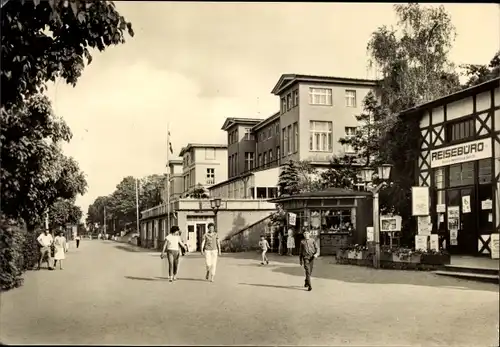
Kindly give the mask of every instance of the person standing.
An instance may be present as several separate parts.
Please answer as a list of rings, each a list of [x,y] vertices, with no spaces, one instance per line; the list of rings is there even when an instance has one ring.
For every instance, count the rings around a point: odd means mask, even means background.
[[[57,266],[57,261],[59,261],[59,266],[60,270],[63,270],[62,262],[65,258],[65,254],[68,250],[68,246],[67,241],[62,231],[55,237],[54,242],[55,249],[54,262],[54,268],[58,267]]]
[[[171,282],[177,279],[178,266],[179,262],[180,250],[181,247],[185,251],[186,247],[182,241],[180,236],[178,232],[180,231],[179,226],[171,226],[169,235],[165,239],[161,255],[161,259],[164,259],[165,255],[165,250],[167,256],[169,267],[169,281]]]
[[[303,234],[305,238],[301,241],[299,249],[299,254],[300,266],[304,265],[305,275],[305,282],[304,287],[307,287],[309,292],[312,290],[311,280],[312,270],[313,272],[314,259],[319,256],[319,248],[316,243],[315,240],[310,238],[310,230],[305,230]]]
[[[283,243],[283,237],[281,229],[278,233],[278,254],[281,255],[282,255]]]
[[[295,243],[293,227],[288,230],[287,243],[287,255],[290,256],[291,256],[295,247]]]
[[[76,248],[79,248],[80,241],[80,237],[78,234],[75,238],[76,244]]]
[[[262,261],[261,263],[262,265],[269,264],[269,262],[266,254],[268,250],[270,247],[268,241],[266,240],[264,235],[261,235],[261,237],[259,243],[259,247],[261,248],[262,254]]]
[[[215,275],[218,257],[221,255],[221,250],[220,241],[216,232],[214,223],[209,223],[208,228],[208,232],[204,235],[201,246],[201,253],[205,256],[206,266],[206,274],[205,278],[213,283]]]
[[[53,242],[54,241],[52,235],[47,231],[49,230],[43,230],[45,231],[41,233],[37,239],[38,244],[39,242],[40,250],[40,255],[38,267],[38,271],[39,269],[40,271],[41,265],[45,257],[47,257],[47,262],[48,268],[49,270],[53,270],[51,263],[52,258],[51,253],[51,249]]]

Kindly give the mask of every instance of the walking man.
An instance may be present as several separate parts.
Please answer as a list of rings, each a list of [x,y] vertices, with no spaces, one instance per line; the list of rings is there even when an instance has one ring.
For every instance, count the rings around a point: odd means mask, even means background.
[[[80,241],[80,237],[78,234],[75,238],[76,242],[76,248],[79,248]]]
[[[221,255],[221,250],[220,241],[216,232],[214,223],[209,223],[208,228],[208,232],[204,235],[201,247],[201,253],[205,256],[206,264],[206,279],[212,281],[213,283],[215,275],[218,257]]]
[[[51,263],[52,262],[51,247],[54,241],[52,235],[47,231],[49,230],[43,230],[45,231],[41,233],[37,239],[38,242],[40,247],[40,255],[38,267],[38,271],[39,269],[40,271],[41,265],[45,257],[47,257],[47,262],[48,268],[49,270],[53,270]]]
[[[319,248],[316,243],[315,240],[310,238],[310,230],[305,230],[303,234],[304,238],[300,244],[299,253],[300,265],[303,265],[305,270],[305,282],[304,287],[308,287],[308,291],[312,290],[311,280],[312,270],[313,272],[314,259],[319,256]]]

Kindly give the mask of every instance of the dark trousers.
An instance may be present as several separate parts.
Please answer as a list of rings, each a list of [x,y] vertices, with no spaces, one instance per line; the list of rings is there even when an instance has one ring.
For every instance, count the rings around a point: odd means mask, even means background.
[[[310,285],[311,283],[311,276],[313,271],[314,261],[315,258],[313,257],[309,258],[305,258],[303,259],[303,263],[305,271],[305,276],[306,276],[305,280],[307,285]]]
[[[76,247],[79,248],[79,246],[80,240],[76,240]]]
[[[169,250],[167,250],[167,255],[169,266],[169,277],[175,276],[177,275],[179,259],[179,255],[180,255],[179,251]]]

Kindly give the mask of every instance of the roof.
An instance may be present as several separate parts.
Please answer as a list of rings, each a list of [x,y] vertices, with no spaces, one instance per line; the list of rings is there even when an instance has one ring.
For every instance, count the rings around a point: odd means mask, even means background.
[[[181,159],[172,159],[168,161],[168,165],[183,164],[183,160]]]
[[[243,178],[250,176],[254,173],[252,172],[247,172],[242,174],[241,174],[226,180],[210,186],[209,188],[208,186],[208,190],[211,190],[215,188],[219,187],[237,180]]]
[[[263,119],[249,118],[235,118],[231,117],[226,119],[221,129],[225,131],[232,126],[237,124],[254,126],[255,125],[263,121]]]
[[[279,111],[274,114],[258,123],[252,127],[252,131],[255,131],[260,129],[264,127],[280,117],[280,113]]]
[[[466,98],[475,94],[479,93],[496,88],[500,86],[500,77],[499,77],[465,89],[456,92],[442,97],[413,107],[400,112],[399,117],[406,116],[414,115],[426,109],[432,108],[456,101],[462,99]]]
[[[311,192],[307,192],[290,196],[284,196],[268,200],[269,202],[276,203],[293,200],[319,199],[332,198],[332,199],[351,198],[364,198],[373,195],[369,192],[363,192],[345,189],[339,188],[329,188],[322,191]]]
[[[283,90],[291,86],[297,82],[314,82],[336,84],[369,86],[373,87],[377,85],[378,81],[369,79],[361,79],[340,77],[324,76],[311,75],[293,74],[283,74],[278,81],[272,90],[271,93],[275,95],[279,95]]]
[[[181,157],[188,151],[193,148],[212,148],[227,149],[227,145],[221,144],[203,144],[189,143],[188,145],[182,148],[179,154]]]

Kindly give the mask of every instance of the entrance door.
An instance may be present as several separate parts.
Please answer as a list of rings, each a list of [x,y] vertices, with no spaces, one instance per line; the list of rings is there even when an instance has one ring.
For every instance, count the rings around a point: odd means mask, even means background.
[[[195,230],[195,225],[193,224],[188,224],[187,229],[188,227],[187,239],[187,243],[189,252],[193,252],[197,250],[197,240]]]
[[[206,230],[206,223],[197,223],[196,226],[196,235],[197,239],[196,244],[196,251],[201,251],[201,243],[205,234]]]
[[[449,242],[451,252],[458,254],[464,254],[473,255],[477,253],[477,244],[478,240],[477,233],[477,216],[478,210],[474,187],[468,187],[466,188],[461,188],[448,190],[447,206],[460,206],[460,221],[457,239],[457,245],[452,245]],[[468,203],[468,207],[463,203]]]

